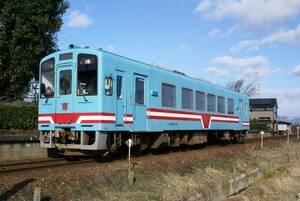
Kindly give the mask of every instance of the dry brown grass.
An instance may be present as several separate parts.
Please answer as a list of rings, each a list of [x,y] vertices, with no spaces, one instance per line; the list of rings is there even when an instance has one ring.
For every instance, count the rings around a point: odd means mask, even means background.
[[[123,188],[116,191],[111,189],[119,189],[115,186],[108,187],[104,190],[105,200],[113,201],[120,200],[152,200],[175,201],[188,201],[205,200],[210,201],[221,200],[226,197],[224,189],[229,178],[252,170],[258,166],[265,167],[265,170],[274,168],[274,171],[267,171],[262,179],[258,181],[251,187],[240,195],[230,198],[229,201],[267,201],[280,200],[285,201],[294,200],[298,190],[300,193],[300,182],[294,179],[300,177],[300,169],[289,166],[289,162],[297,162],[298,156],[300,152],[299,144],[292,144],[288,146],[284,144],[270,149],[256,150],[254,145],[247,146],[244,152],[234,157],[224,158],[209,162],[206,168],[196,163],[187,164],[183,164],[166,172],[161,172],[151,173],[151,176],[147,175],[139,175],[138,181],[133,188]],[[288,192],[284,191],[288,186]],[[185,170],[185,174],[181,173]]]
[[[226,201],[233,201],[237,200],[242,201],[292,201],[298,201],[298,193],[300,193],[300,166],[299,155],[300,151],[298,143],[292,143],[289,145],[283,144],[280,146],[268,151],[269,152],[263,151],[260,154],[260,160],[264,159],[268,160],[272,165],[274,169],[275,166],[275,171],[270,171],[265,173],[264,177],[258,181],[252,186],[245,191],[240,194],[229,199]]]
[[[203,169],[198,169],[196,174],[189,175],[181,177],[177,175],[171,174],[164,176],[165,182],[165,189],[163,195],[163,201],[179,201],[183,200],[187,201],[200,200],[212,200],[219,196],[221,197],[225,196],[221,194],[224,192],[221,190],[228,178],[227,176],[216,170],[211,168]]]

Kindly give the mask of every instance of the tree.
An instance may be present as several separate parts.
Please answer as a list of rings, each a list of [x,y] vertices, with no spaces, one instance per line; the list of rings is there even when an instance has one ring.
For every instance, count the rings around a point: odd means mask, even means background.
[[[40,59],[48,54],[57,50],[56,41],[57,43],[56,34],[59,31],[62,24],[62,17],[69,5],[65,0],[0,0],[0,72],[0,98],[7,100],[16,100],[21,98],[28,90],[28,83],[33,77],[38,78],[38,69]]]
[[[234,81],[227,84],[227,88],[231,89],[231,90],[245,94],[251,97],[252,96],[254,96],[256,92],[256,88],[254,83],[248,83],[247,85],[244,79],[239,79],[241,80]]]

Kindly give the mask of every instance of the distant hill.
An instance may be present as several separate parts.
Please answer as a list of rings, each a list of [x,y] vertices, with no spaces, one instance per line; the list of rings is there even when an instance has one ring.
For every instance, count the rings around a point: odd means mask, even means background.
[[[278,119],[282,121],[285,121],[290,122],[294,124],[300,124],[300,117],[293,117],[283,116],[279,116]]]

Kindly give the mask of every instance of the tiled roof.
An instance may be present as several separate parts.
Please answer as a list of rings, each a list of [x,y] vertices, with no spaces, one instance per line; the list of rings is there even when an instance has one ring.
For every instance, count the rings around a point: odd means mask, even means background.
[[[277,99],[275,98],[260,98],[258,99],[250,99],[250,107],[255,108],[269,108],[278,107],[277,103]]]

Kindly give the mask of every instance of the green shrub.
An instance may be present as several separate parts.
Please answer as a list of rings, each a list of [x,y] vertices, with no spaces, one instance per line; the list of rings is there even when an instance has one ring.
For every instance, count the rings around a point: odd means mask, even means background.
[[[255,119],[251,119],[250,122],[250,130],[255,130],[262,131],[260,130],[268,131],[271,129],[265,124],[260,122]]]
[[[15,104],[0,104],[0,129],[15,129],[32,130],[37,129],[37,123],[38,107],[35,105]]]

